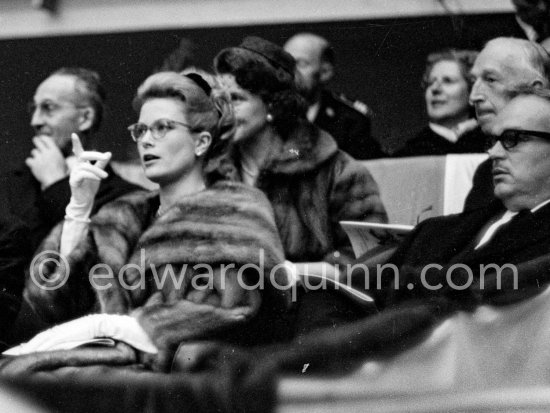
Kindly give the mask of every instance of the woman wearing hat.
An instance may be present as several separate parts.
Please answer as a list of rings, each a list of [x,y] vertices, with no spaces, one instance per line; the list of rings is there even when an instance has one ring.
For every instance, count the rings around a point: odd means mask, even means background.
[[[297,264],[299,272],[308,272],[324,263],[326,268],[334,270],[334,264],[348,264],[352,256],[351,244],[339,224],[339,220],[357,220],[375,222],[387,222],[387,216],[379,195],[378,187],[369,172],[351,157],[339,150],[333,138],[306,120],[304,104],[295,87],[295,60],[279,46],[258,37],[247,37],[240,46],[222,50],[214,59],[214,67],[221,83],[233,102],[236,121],[233,149],[208,167],[211,177],[223,177],[244,182],[262,190],[271,202],[287,260]],[[313,312],[319,315],[325,306],[316,304]],[[318,321],[323,324],[331,319],[321,315]],[[312,263],[306,268],[300,263]]]
[[[132,139],[136,142],[146,176],[161,187],[158,192],[135,192],[106,205],[89,221],[88,216],[99,181],[107,175],[102,169],[109,160],[110,154],[83,151],[75,136],[73,146],[79,162],[71,174],[72,199],[66,210],[65,222],[56,227],[46,239],[33,263],[26,287],[26,296],[38,314],[55,323],[83,315],[101,312],[52,328],[10,353],[19,354],[53,349],[68,342],[106,336],[120,340],[147,354],[154,368],[162,369],[170,365],[171,358],[180,343],[216,339],[243,344],[270,341],[282,333],[265,325],[273,326],[286,311],[290,300],[288,292],[271,284],[286,285],[279,273],[272,275],[271,269],[285,260],[269,202],[260,191],[240,183],[224,181],[208,184],[202,169],[209,158],[222,152],[233,132],[234,120],[228,99],[211,92],[210,86],[197,74],[182,75],[172,72],[161,72],[151,76],[139,87],[135,102],[139,113],[139,122],[129,127]],[[113,351],[111,359],[104,349],[97,354],[78,356],[77,349],[66,358],[93,364],[94,356],[103,363],[112,359],[118,364],[130,364],[138,361],[133,351]],[[50,364],[63,365],[64,353],[44,356]],[[262,288],[251,288],[261,282]]]

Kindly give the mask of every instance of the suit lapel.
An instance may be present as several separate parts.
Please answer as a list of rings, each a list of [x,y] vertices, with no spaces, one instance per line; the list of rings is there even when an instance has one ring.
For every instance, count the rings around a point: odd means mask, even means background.
[[[472,244],[464,251],[452,260],[454,262],[466,262],[470,261],[483,262],[494,262],[506,260],[518,255],[518,253],[527,249],[533,249],[544,240],[548,240],[550,236],[550,205],[546,205],[538,211],[515,217],[507,224],[498,230],[487,244],[477,250],[474,250],[476,243]]]
[[[463,214],[432,219],[420,224],[414,233],[423,234],[417,237],[413,236],[408,238],[410,244],[405,244],[399,249],[405,253],[403,257],[398,256],[396,261],[399,265],[401,259],[420,265],[427,263],[447,263],[455,260],[455,257],[461,257],[463,251],[468,248],[472,241],[476,236],[480,229],[495,213],[492,207],[474,210]]]
[[[12,212],[17,215],[22,215],[21,210],[31,210],[37,208],[37,194],[40,194],[40,185],[36,179],[31,174],[30,170],[21,168],[14,172],[13,173],[12,180],[9,190],[11,208],[13,208]]]

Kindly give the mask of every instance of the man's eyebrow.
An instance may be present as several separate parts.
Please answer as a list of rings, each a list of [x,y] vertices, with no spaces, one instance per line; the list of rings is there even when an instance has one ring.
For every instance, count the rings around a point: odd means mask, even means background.
[[[38,106],[38,105],[42,106],[43,105],[57,105],[57,104],[54,100],[47,98],[42,100],[37,100],[33,99],[33,104]]]
[[[499,70],[492,68],[484,68],[479,74],[478,76],[484,76],[491,75],[497,77],[501,77],[501,73]]]

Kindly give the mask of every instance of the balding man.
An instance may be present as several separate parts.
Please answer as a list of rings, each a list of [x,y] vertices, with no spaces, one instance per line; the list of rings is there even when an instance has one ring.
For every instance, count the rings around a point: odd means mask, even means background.
[[[74,160],[71,151],[71,133],[77,133],[86,147],[92,146],[92,134],[98,130],[103,116],[105,93],[98,74],[86,68],[61,68],[46,78],[37,88],[31,106],[31,125],[35,132],[33,139],[34,148],[22,167],[0,176],[0,212],[2,216],[15,215],[28,225],[34,249],[54,225],[64,217],[66,207],[70,198],[68,175]],[[109,201],[138,188],[116,175],[112,169],[108,168],[109,178],[101,183],[94,210]]]
[[[296,59],[297,81],[299,87],[309,106],[307,116],[309,120],[330,133],[335,139],[341,149],[358,159],[367,159],[378,158],[383,156],[380,146],[371,136],[371,116],[370,109],[362,102],[349,100],[342,95],[335,94],[326,89],[335,72],[335,57],[334,52],[327,40],[313,33],[299,33],[290,38],[283,48]]]
[[[6,251],[0,266],[0,277],[9,271],[11,277],[19,282],[24,281],[23,272],[32,257],[32,253],[56,223],[63,219],[71,196],[68,174],[75,160],[71,150],[71,133],[77,133],[87,148],[92,147],[92,136],[99,128],[103,115],[105,94],[99,75],[92,70],[77,67],[59,69],[46,78],[37,88],[31,104],[31,125],[35,133],[32,139],[34,147],[24,165],[0,176],[0,215],[4,218],[0,225],[0,251]],[[119,177],[111,168],[107,166],[108,178],[101,182],[93,209],[94,213],[104,204],[139,187]],[[12,337],[6,337],[7,342],[18,342],[26,339],[45,327],[24,302],[18,320],[10,324],[12,331],[6,330]],[[27,245],[24,249],[16,249],[16,245]],[[22,298],[19,288],[16,302]],[[6,302],[5,306],[8,301],[0,295],[0,299]]]
[[[521,39],[500,37],[489,41],[477,57],[471,71],[473,85],[470,96],[470,100],[475,109],[477,119],[482,131],[486,133],[491,130],[495,118],[506,104],[520,92],[526,93],[548,87],[550,83],[550,58],[548,54],[539,44]],[[493,199],[493,189],[490,171],[490,162],[483,162],[475,173],[473,187],[466,200],[464,209],[469,210],[484,206]]]

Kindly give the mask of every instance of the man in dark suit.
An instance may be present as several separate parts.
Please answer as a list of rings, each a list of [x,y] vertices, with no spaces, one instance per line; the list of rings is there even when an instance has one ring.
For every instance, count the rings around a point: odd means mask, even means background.
[[[520,95],[511,100],[492,121],[489,139],[492,146],[488,150],[496,200],[485,207],[455,215],[430,219],[420,223],[388,261],[400,270],[398,278],[386,277],[386,284],[374,293],[377,297],[377,303],[382,309],[411,298],[443,296],[457,303],[459,309],[471,308],[484,303],[506,303],[545,290],[550,278],[550,90],[543,90],[538,94]],[[498,278],[503,285],[498,288]]]
[[[484,133],[490,132],[495,118],[506,104],[521,91],[534,90],[548,87],[550,83],[550,58],[543,48],[536,43],[522,39],[500,37],[489,41],[479,54],[471,71],[471,77],[474,82],[470,95],[470,100],[474,107],[479,125]],[[476,209],[485,205],[493,199],[493,191],[490,162],[484,162],[478,168],[474,176],[473,186],[465,202],[464,210]]]
[[[1,277],[8,279],[4,274],[9,272],[12,278],[24,280],[23,272],[28,266],[34,250],[55,224],[63,219],[66,207],[70,200],[69,172],[76,159],[71,152],[71,133],[77,133],[87,147],[92,146],[92,135],[100,126],[104,108],[105,93],[98,74],[85,68],[62,68],[53,73],[38,86],[31,106],[32,114],[31,125],[35,131],[33,139],[34,147],[24,165],[0,176],[0,216],[4,217],[0,241]],[[24,301],[18,319],[12,323],[19,305],[10,319],[10,327],[0,339],[12,343],[17,343],[30,337],[45,327]],[[107,166],[108,177],[101,182],[92,212],[93,214],[104,204],[139,187],[124,180]],[[16,301],[18,305],[22,297],[19,289]]]
[[[379,144],[371,135],[371,111],[364,103],[347,99],[344,95],[331,92],[327,87],[335,72],[335,57],[334,52],[327,40],[315,34],[309,33],[299,33],[290,38],[284,46],[285,50],[295,58],[298,75],[298,85],[309,106],[307,116],[309,120],[330,133],[338,143],[339,148],[358,159],[368,159],[379,158],[384,156]]]
[[[78,133],[87,148],[92,145],[92,135],[100,126],[104,108],[105,93],[98,74],[90,70],[82,68],[63,68],[53,73],[41,83],[37,89],[31,106],[32,114],[31,125],[36,132],[33,138],[34,148],[22,167],[0,176],[0,215],[5,216],[11,214],[20,218],[30,229],[32,249],[36,247],[54,225],[62,219],[70,197],[68,177],[74,157],[71,152],[71,133]],[[102,181],[94,209],[119,196],[138,188],[116,175],[112,169],[108,168],[109,178]]]

